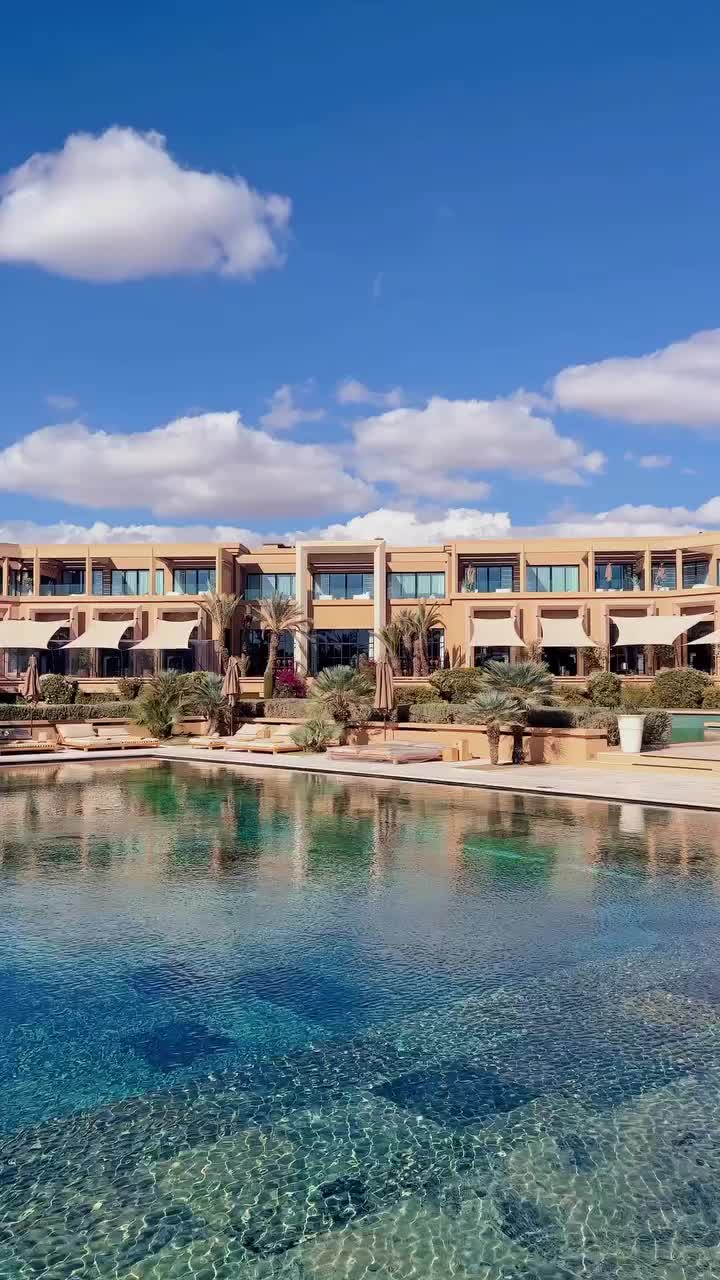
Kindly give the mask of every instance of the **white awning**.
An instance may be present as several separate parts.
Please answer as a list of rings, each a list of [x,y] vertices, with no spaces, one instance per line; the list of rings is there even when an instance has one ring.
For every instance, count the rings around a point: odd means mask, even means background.
[[[189,638],[191,633],[198,625],[198,618],[192,620],[160,619],[146,638],[131,646],[132,649],[141,650],[166,650],[186,648],[189,646]]]
[[[595,643],[585,630],[578,615],[571,617],[541,616],[542,644],[544,648],[576,648],[595,647]]]
[[[610,620],[618,630],[618,637],[614,642],[614,646],[639,645],[664,645],[671,644],[679,637],[699,622],[714,621],[713,615],[672,615],[668,616],[650,615],[642,615],[633,617],[611,616]]]
[[[5,619],[0,622],[0,648],[36,649],[41,650],[47,649],[49,641],[58,629],[68,626],[68,620],[40,621]]]
[[[482,618],[476,615],[473,620],[472,645],[482,647],[522,647],[524,642],[518,633],[510,616]]]
[[[126,630],[134,625],[132,620],[100,620],[91,622],[84,633],[69,642],[62,648],[113,649],[119,649],[119,642]]]
[[[720,630],[715,630],[698,639],[689,642],[689,645],[714,644],[720,645]]]

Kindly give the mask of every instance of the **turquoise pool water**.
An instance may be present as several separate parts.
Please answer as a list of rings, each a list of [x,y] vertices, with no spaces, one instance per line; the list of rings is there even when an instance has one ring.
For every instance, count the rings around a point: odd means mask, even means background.
[[[688,812],[397,784],[134,762],[4,769],[0,776],[0,1271],[2,1279],[87,1277],[159,1280],[181,1277],[515,1280],[713,1277],[720,1276],[720,872],[716,817]]]
[[[671,742],[676,743],[703,741],[705,737],[705,724],[720,726],[720,715],[707,712],[692,714],[672,713],[672,729]]]

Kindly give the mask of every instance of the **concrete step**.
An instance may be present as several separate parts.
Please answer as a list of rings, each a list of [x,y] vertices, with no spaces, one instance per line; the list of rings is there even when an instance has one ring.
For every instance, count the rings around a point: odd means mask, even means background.
[[[599,752],[592,763],[595,767],[624,769],[639,768],[658,770],[665,769],[688,774],[720,775],[720,760],[657,754],[653,753],[624,754],[618,751]]]

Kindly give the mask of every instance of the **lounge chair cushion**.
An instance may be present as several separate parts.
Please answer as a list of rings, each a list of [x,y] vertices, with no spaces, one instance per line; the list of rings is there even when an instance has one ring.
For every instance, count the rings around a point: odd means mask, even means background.
[[[63,739],[68,740],[80,739],[85,740],[97,737],[97,732],[92,724],[82,723],[66,723],[58,726],[58,732]]]

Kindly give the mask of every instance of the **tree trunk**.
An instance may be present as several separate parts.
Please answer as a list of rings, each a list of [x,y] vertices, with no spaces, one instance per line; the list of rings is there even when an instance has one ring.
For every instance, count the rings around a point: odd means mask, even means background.
[[[491,765],[498,766],[499,760],[500,725],[493,723],[486,725],[486,731]]]
[[[422,665],[421,644],[420,637],[416,637],[413,643],[412,656],[412,673],[414,677],[419,677],[422,673]]]
[[[270,633],[269,639],[268,658],[267,664],[264,675],[264,679],[263,692],[266,699],[272,698],[274,692],[275,674],[279,641],[279,636],[275,633]]]
[[[394,676],[398,677],[402,676],[402,666],[400,658],[398,654],[388,653],[388,657]]]
[[[420,675],[424,677],[428,677],[430,673],[429,668],[429,663],[427,637],[426,635],[420,635]]]
[[[525,763],[524,742],[523,743],[524,733],[523,725],[512,725],[513,744],[512,753],[512,765],[521,765]]]

